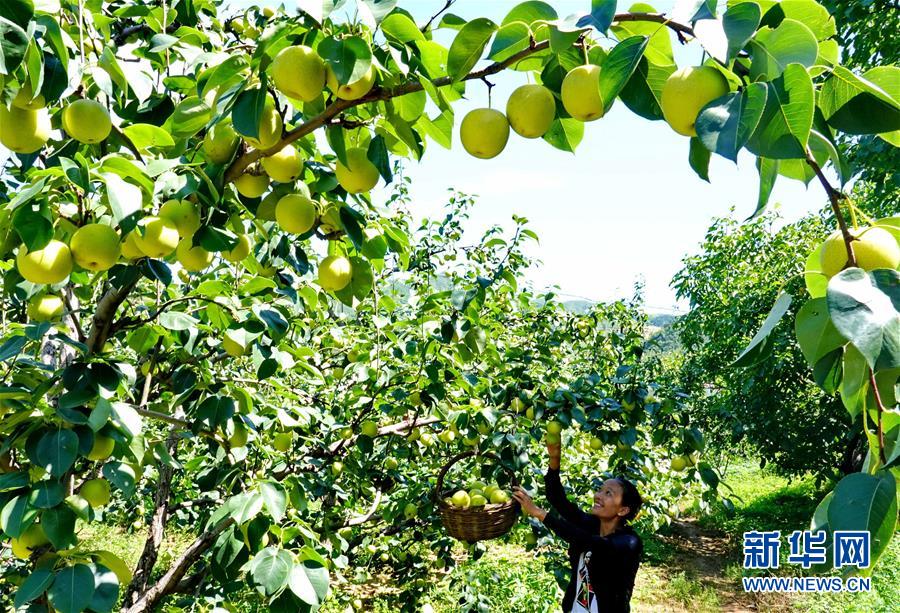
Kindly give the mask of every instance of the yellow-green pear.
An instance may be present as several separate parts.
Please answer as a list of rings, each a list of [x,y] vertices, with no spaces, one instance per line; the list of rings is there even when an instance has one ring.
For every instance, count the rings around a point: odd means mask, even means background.
[[[203,149],[208,159],[215,164],[223,164],[230,161],[239,143],[239,138],[230,121],[223,120],[211,127],[207,132],[203,140]]]
[[[510,496],[505,490],[499,489],[492,492],[489,499],[492,504],[501,504],[506,503],[510,501]]]
[[[347,165],[345,166],[341,161],[337,161],[335,174],[340,185],[349,193],[362,193],[371,190],[378,183],[379,173],[377,167],[367,158],[367,149],[356,147],[346,150]]]
[[[303,161],[297,149],[293,145],[288,144],[275,154],[262,158],[261,163],[263,168],[270,178],[281,183],[288,183],[293,181],[301,174],[303,167]]]
[[[127,234],[121,242],[121,255],[125,258],[129,260],[145,257],[144,253],[140,249],[137,244],[137,237],[139,233],[136,231],[132,231]]]
[[[70,249],[66,244],[58,240],[52,240],[44,248],[29,252],[23,244],[18,251],[16,262],[18,271],[26,280],[36,284],[56,284],[66,279],[72,270],[73,264]]]
[[[557,435],[561,433],[563,428],[563,424],[557,420],[553,420],[548,422],[546,427],[546,431],[551,434],[557,434]]]
[[[451,501],[454,506],[458,508],[469,508],[471,501],[469,495],[465,490],[460,490],[452,494]]]
[[[593,64],[587,64],[575,68],[568,72],[562,83],[561,90],[561,97],[564,107],[572,118],[585,122],[597,120],[605,114],[606,110],[600,95],[599,82],[600,67]]]
[[[112,126],[109,114],[105,107],[96,101],[87,99],[79,99],[66,106],[62,114],[62,124],[65,131],[70,136],[81,143],[90,144],[98,143],[106,139],[111,132]]]
[[[29,319],[36,322],[53,321],[60,319],[65,310],[64,302],[59,296],[52,294],[43,294],[45,295],[35,296],[29,301],[26,312]]]
[[[193,245],[193,236],[181,239],[176,249],[176,257],[184,269],[190,272],[200,272],[206,269],[213,261],[213,254],[199,245]]]
[[[890,232],[880,227],[858,229],[850,233],[857,239],[852,241],[852,247],[859,268],[869,271],[881,268],[888,269],[897,269],[900,264],[900,245]],[[841,271],[847,264],[848,258],[845,244],[841,232],[836,230],[823,243],[820,255],[821,270],[829,278]]]
[[[138,227],[132,233],[136,234],[135,241],[137,246],[145,256],[153,258],[163,258],[174,252],[178,245],[180,238],[177,226],[169,219],[156,216],[149,216],[141,219],[138,223]]]
[[[93,271],[102,271],[107,270],[113,266],[119,258],[121,251],[119,238],[114,229],[107,225],[94,223],[86,225],[78,229],[72,237],[69,247],[73,258],[80,267]]]
[[[52,129],[49,115],[45,109],[32,110],[15,107],[8,109],[0,104],[0,143],[11,151],[22,154],[27,154],[35,152],[42,148],[49,138]]]
[[[555,99],[551,91],[542,85],[536,84],[527,84],[516,88],[507,100],[506,115],[511,127],[516,133],[525,138],[539,138],[547,132],[555,119],[556,107]]]
[[[377,435],[378,431],[378,425],[373,421],[368,420],[363,422],[360,426],[360,433],[373,439]]]
[[[277,451],[286,452],[291,449],[293,442],[293,432],[289,431],[285,432],[280,432],[275,435],[273,442],[273,446]]]
[[[509,138],[509,123],[505,115],[498,110],[487,108],[481,108],[470,111],[463,120],[460,127],[460,139],[466,151],[475,157],[483,159],[489,159],[495,157],[504,150]]]
[[[688,459],[684,456],[676,456],[670,460],[670,469],[675,472],[680,472],[684,470],[688,465]]]
[[[343,85],[339,84],[337,77],[330,66],[326,66],[326,79],[328,88],[339,98],[345,100],[356,100],[366,95],[372,88],[375,82],[376,75],[374,67],[371,64],[366,73],[356,81]]]
[[[348,285],[352,278],[352,264],[347,258],[342,256],[332,255],[323,259],[318,268],[318,283],[324,289],[332,291],[339,291]]]
[[[39,93],[35,97],[30,81],[26,81],[21,87],[12,101],[12,105],[21,109],[32,110],[37,110],[46,107],[46,101],[43,95]]]
[[[268,73],[274,84],[275,88],[290,98],[306,102],[312,101],[321,94],[326,82],[326,74],[325,63],[312,48],[302,45],[298,45],[285,48],[278,53],[268,69]]]
[[[27,528],[16,538],[12,538],[10,542],[12,553],[17,557],[21,559],[27,559],[31,556],[33,549],[49,543],[43,528],[40,524],[34,523]]]
[[[258,133],[257,137],[244,136],[244,139],[252,146],[257,149],[263,150],[271,148],[281,139],[283,128],[283,124],[282,119],[275,107],[273,101],[269,100],[264,107],[258,126]]]
[[[187,200],[177,200],[173,199],[165,202],[160,208],[158,214],[159,217],[166,218],[173,222],[177,228],[181,238],[192,236],[200,227],[201,223],[199,211],[195,204]]]
[[[100,461],[105,460],[110,457],[114,449],[115,444],[115,440],[110,437],[103,436],[98,434],[94,436],[94,441],[91,449],[88,453],[86,457],[91,460],[96,461]]]
[[[247,198],[259,198],[268,188],[270,180],[268,176],[263,174],[257,175],[246,173],[241,175],[234,181],[235,187],[240,194]]]
[[[110,485],[108,481],[101,478],[97,478],[85,482],[79,491],[80,496],[85,499],[92,508],[96,508],[104,506],[109,503],[111,497],[110,492]]]
[[[278,225],[285,231],[297,234],[304,234],[312,228],[316,221],[318,210],[315,202],[306,196],[295,194],[288,194],[279,200],[275,210],[275,215]]]
[[[687,136],[697,136],[695,122],[702,108],[712,101],[728,93],[729,85],[722,73],[710,66],[689,66],[678,70],[668,77],[662,89],[660,104],[665,119],[677,133]]]
[[[251,250],[251,244],[250,237],[246,234],[240,234],[238,237],[238,244],[230,250],[222,252],[222,257],[227,261],[234,263],[240,262],[248,256]]]

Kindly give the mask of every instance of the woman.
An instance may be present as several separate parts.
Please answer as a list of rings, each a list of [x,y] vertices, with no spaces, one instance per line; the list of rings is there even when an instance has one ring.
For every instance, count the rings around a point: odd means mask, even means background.
[[[589,513],[582,511],[566,497],[560,479],[560,444],[547,444],[549,456],[549,467],[544,479],[547,499],[554,509],[548,511],[538,508],[524,490],[516,487],[513,495],[527,514],[540,520],[554,533],[569,543],[569,556],[572,578],[563,598],[562,609],[565,613],[586,613],[629,612],[631,595],[642,551],[642,541],[627,523],[636,516],[642,503],[640,494],[632,483],[622,478],[607,479],[594,495],[594,504]]]

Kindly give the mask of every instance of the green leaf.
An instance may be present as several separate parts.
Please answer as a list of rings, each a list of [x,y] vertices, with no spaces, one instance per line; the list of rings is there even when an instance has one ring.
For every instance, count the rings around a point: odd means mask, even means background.
[[[74,546],[77,542],[77,538],[75,534],[75,529],[76,515],[65,505],[60,506],[46,511],[41,515],[41,524],[47,537],[50,542],[56,549],[61,550],[67,549]]]
[[[766,105],[767,87],[764,83],[751,83],[743,91],[730,93],[709,103],[699,114],[695,124],[699,138],[707,149],[735,162],[739,152],[756,130]]]
[[[17,472],[11,472],[0,474],[0,493],[18,489],[29,486],[30,481],[27,471],[19,471]]]
[[[558,18],[557,12],[551,5],[545,2],[534,0],[522,2],[511,9],[504,18],[501,25],[505,25],[513,23],[522,23],[528,26],[540,21],[552,21]]]
[[[458,33],[449,48],[447,64],[448,75],[456,82],[466,75],[476,64],[481,57],[488,42],[498,28],[494,22],[486,18],[477,18],[467,23]]]
[[[884,66],[869,70],[860,77],[841,66],[835,66],[819,92],[818,105],[829,125],[844,132],[852,134],[874,134],[891,132],[900,128],[900,68],[893,66]]]
[[[118,577],[114,572],[105,566],[93,564],[89,565],[94,577],[94,592],[89,606],[92,611],[99,613],[104,613],[112,610],[117,603],[120,586]]]
[[[860,573],[869,574],[893,536],[897,522],[898,507],[895,478],[890,472],[882,470],[873,475],[862,473],[856,473],[845,476],[835,487],[832,500],[828,507],[828,526],[830,531],[870,531],[870,555],[871,563],[868,569],[862,569]]]
[[[83,564],[74,564],[57,572],[53,583],[48,592],[50,604],[60,613],[80,613],[90,605],[94,592],[94,577],[90,568]]]
[[[842,402],[852,418],[856,417],[863,409],[869,386],[869,368],[864,357],[855,346],[849,343],[843,353],[841,364],[841,379],[839,389]]]
[[[42,509],[49,509],[61,503],[65,497],[65,491],[63,485],[58,481],[45,480],[36,484],[31,493],[29,501],[34,507]]]
[[[837,31],[834,19],[825,7],[814,0],[781,0],[766,11],[761,25],[775,27],[781,23],[784,18],[789,18],[800,22],[807,26],[814,34],[817,40],[822,41],[836,35]]]
[[[454,120],[454,114],[452,109],[448,108],[434,118],[429,118],[426,114],[422,114],[416,122],[416,127],[420,129],[427,136],[446,149],[450,149],[452,145],[452,139]]]
[[[367,151],[367,159],[372,162],[379,171],[386,184],[390,184],[393,180],[393,176],[390,157],[387,148],[384,137],[379,134],[374,137],[370,142]]]
[[[747,143],[747,148],[756,155],[776,159],[804,159],[813,119],[814,105],[814,93],[812,81],[806,69],[798,64],[791,64],[785,70],[783,74],[773,81],[766,84],[768,89],[765,109],[756,131]]]
[[[608,112],[614,101],[635,71],[649,41],[649,37],[643,36],[634,36],[624,40],[615,46],[603,62],[599,76],[599,82],[600,96],[603,103],[604,111]]]
[[[179,38],[163,33],[153,35],[149,41],[150,47],[149,52],[154,53],[158,53],[170,48],[179,42]]]
[[[515,54],[529,47],[530,41],[531,31],[529,27],[523,23],[517,22],[502,25],[497,31],[490,49],[487,56],[492,60],[498,62],[504,61]]]
[[[544,134],[543,139],[554,147],[563,151],[574,152],[576,148],[580,143],[583,137],[584,131],[584,123],[575,119],[567,118],[556,118],[552,123],[547,133]]]
[[[259,138],[259,125],[267,100],[266,90],[262,88],[241,91],[232,110],[232,118],[233,126],[238,133],[251,138]]]
[[[14,606],[17,610],[38,597],[44,593],[53,581],[54,577],[53,573],[50,569],[44,568],[38,568],[27,577],[22,583],[16,593],[14,602]]]
[[[28,497],[23,495],[14,497],[8,501],[0,512],[0,528],[10,537],[17,538],[32,524],[37,515],[37,510],[28,503]]]
[[[827,290],[827,302],[830,315],[836,329],[861,352],[870,368],[875,369],[877,363],[884,352],[895,354],[900,350],[900,316],[894,307],[890,297],[878,288],[872,277],[860,268],[850,268],[842,271],[830,279]]]
[[[677,0],[673,9],[673,15],[680,20],[692,23],[702,20],[716,19],[716,0]]]
[[[762,79],[769,81],[782,74],[788,65],[796,63],[808,68],[814,65],[818,56],[818,44],[812,31],[801,22],[786,18],[776,29],[763,28],[758,31],[751,42],[751,79],[756,80]]]
[[[795,333],[802,352],[808,363],[812,366],[830,352],[844,345],[847,341],[840,334],[831,321],[828,311],[828,306],[825,298],[813,298],[805,303],[798,312],[795,321]]]
[[[10,75],[21,63],[24,58],[30,40],[25,31],[17,24],[0,16],[0,75]]]
[[[758,332],[757,332],[748,345],[731,365],[734,366],[746,366],[752,364],[759,356],[762,353],[768,338],[788,310],[792,301],[792,295],[783,291],[778,297]]]
[[[578,27],[590,26],[594,28],[602,34],[606,33],[612,23],[616,10],[616,0],[591,0],[591,13],[580,18],[577,23]]]
[[[743,2],[727,9],[723,16],[723,28],[728,42],[726,58],[726,63],[730,63],[744,47],[756,31],[759,25],[761,17],[761,10],[758,4],[751,2]]]
[[[265,595],[270,596],[278,592],[287,585],[288,578],[294,565],[292,556],[289,552],[275,547],[267,547],[258,553],[254,557],[247,565],[250,575],[260,592]]]
[[[414,41],[421,40],[425,40],[425,36],[419,29],[415,23],[405,14],[396,12],[387,16],[381,24],[381,28],[387,39],[405,44]]]
[[[259,491],[264,503],[264,505],[269,514],[276,523],[280,523],[286,510],[287,498],[285,491],[278,484],[271,482],[261,482],[259,485]]]
[[[128,498],[134,494],[136,482],[136,474],[133,467],[122,462],[112,461],[103,465],[102,472],[103,476],[112,484],[122,491],[125,497]]]
[[[193,329],[198,325],[198,320],[190,315],[186,313],[175,311],[166,311],[159,316],[159,324],[167,330],[174,331],[181,331]]]
[[[4,362],[18,355],[27,343],[28,339],[24,336],[14,336],[9,338],[0,345],[0,362]]]
[[[753,214],[747,218],[746,222],[754,219],[764,212],[767,206],[778,174],[779,160],[769,159],[771,158],[758,157],[756,163],[757,169],[760,176],[760,183],[756,208]]]
[[[53,224],[49,208],[46,201],[34,201],[30,203],[26,203],[16,208],[12,216],[12,225],[29,251],[37,250],[46,246],[53,237]]]
[[[313,560],[306,560],[292,566],[289,578],[289,588],[296,596],[309,605],[318,606],[323,602],[328,593],[329,577],[327,568]]]
[[[4,0],[2,16],[12,22],[19,26],[23,29],[27,29],[28,24],[34,16],[34,6],[32,0]]]
[[[620,93],[619,97],[631,111],[640,116],[652,121],[664,119],[661,107],[661,94],[663,86],[668,78],[677,68],[676,64],[658,65],[648,61],[649,47],[640,61],[636,70]]]
[[[708,169],[711,156],[710,152],[697,137],[690,137],[689,162],[691,167],[700,178],[709,183]]]
[[[140,188],[124,180],[114,173],[104,173],[102,177],[106,185],[107,198],[109,205],[110,211],[116,224],[130,218],[141,210],[143,200]]]
[[[77,456],[78,448],[78,436],[70,429],[60,429],[45,433],[38,442],[35,452],[37,463],[55,477],[60,477],[72,466]]]
[[[659,66],[674,66],[675,63],[670,36],[667,28],[659,28],[659,24],[650,22],[635,21],[631,22],[617,22],[611,28],[617,39],[622,41],[630,37],[639,35],[648,36],[650,40],[644,54],[648,61]],[[629,7],[629,12],[636,13],[643,12],[656,13],[656,9],[648,4],[638,3]]]
[[[322,41],[317,48],[318,53],[330,66],[340,84],[346,84],[354,82],[362,78],[368,71],[372,64],[372,51],[367,42],[358,36],[352,36],[343,39],[327,38]]]
[[[169,133],[161,128],[152,124],[138,123],[123,128],[123,132],[139,150],[146,151],[151,148],[164,148],[174,146],[174,141]]]

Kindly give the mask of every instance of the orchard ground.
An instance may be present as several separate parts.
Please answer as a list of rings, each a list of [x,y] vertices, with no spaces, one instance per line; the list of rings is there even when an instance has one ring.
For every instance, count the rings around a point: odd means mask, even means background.
[[[638,613],[740,611],[780,611],[888,613],[900,602],[900,540],[894,539],[874,574],[870,594],[750,594],[743,592],[740,581],[742,532],[753,529],[789,531],[808,528],[808,519],[826,488],[816,488],[813,477],[789,480],[767,468],[760,469],[758,461],[740,459],[730,466],[724,478],[735,491],[735,513],[729,515],[722,510],[706,515],[698,512],[694,501],[685,497],[681,517],[654,535],[644,535],[645,552],[632,599],[632,610]],[[507,540],[489,541],[484,555],[475,561],[462,544],[455,551],[456,568],[435,572],[429,577],[426,601],[439,613],[459,611],[460,585],[468,585],[477,597],[482,597],[492,613],[556,611],[563,592],[543,563],[550,552],[562,553],[562,542],[530,551],[524,546],[524,522],[520,522]],[[397,610],[397,596],[410,588],[401,577],[381,569],[372,573],[364,566],[362,582],[337,585],[322,609],[322,613],[344,613],[353,599],[361,599],[365,612],[386,613]],[[86,546],[101,544],[131,563],[140,556],[140,541],[122,529],[93,524],[85,529]],[[172,531],[162,550],[161,562],[172,559],[191,543],[192,535]],[[267,611],[266,605],[248,592],[245,600],[229,610],[245,613]],[[198,603],[189,597],[170,598],[161,610],[174,611]],[[788,575],[797,568],[784,563],[784,550],[779,575]]]

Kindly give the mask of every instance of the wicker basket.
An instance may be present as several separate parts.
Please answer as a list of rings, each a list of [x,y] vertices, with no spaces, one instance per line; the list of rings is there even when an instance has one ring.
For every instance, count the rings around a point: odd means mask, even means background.
[[[511,486],[517,486],[518,482],[513,472],[501,464],[499,457],[492,453],[481,453],[470,451],[456,455],[441,469],[434,493],[435,501],[442,521],[450,536],[469,543],[496,538],[508,532],[517,519],[520,507],[519,503],[514,500],[505,503],[489,504],[480,507],[460,508],[447,504],[443,499],[453,494],[452,490],[444,490],[444,478],[449,469],[457,462],[468,457],[479,456],[492,458],[509,474]]]

